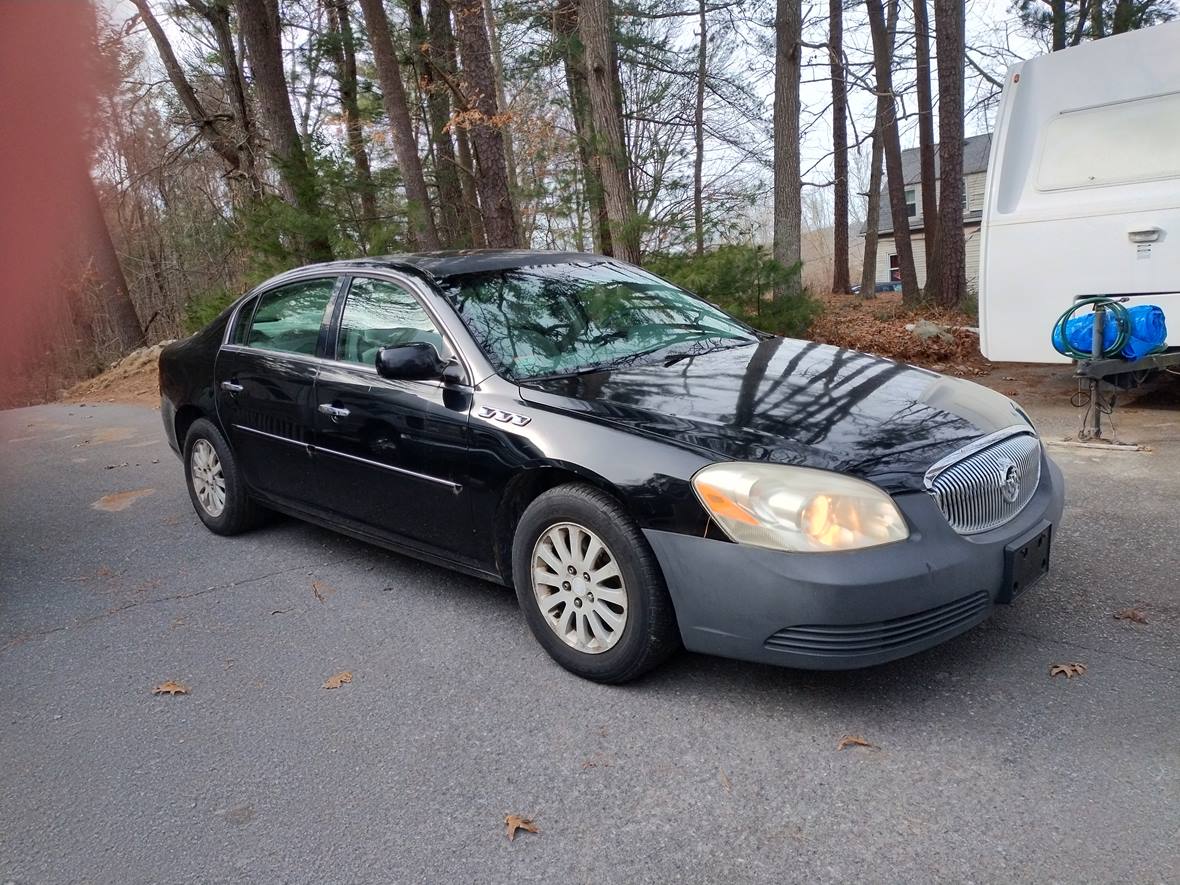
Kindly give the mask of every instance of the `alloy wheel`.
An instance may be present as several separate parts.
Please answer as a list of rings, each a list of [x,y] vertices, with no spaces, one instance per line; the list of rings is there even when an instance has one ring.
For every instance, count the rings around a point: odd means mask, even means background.
[[[209,441],[202,438],[194,442],[190,455],[190,473],[195,494],[203,510],[211,517],[218,518],[224,510],[226,499],[226,486],[221,462],[215,449]]]
[[[586,527],[570,522],[562,522],[549,527],[535,543],[532,558],[532,588],[545,621],[558,637],[574,649],[589,654],[597,654],[609,650],[623,635],[628,609],[626,588],[618,564],[610,550],[598,535]]]

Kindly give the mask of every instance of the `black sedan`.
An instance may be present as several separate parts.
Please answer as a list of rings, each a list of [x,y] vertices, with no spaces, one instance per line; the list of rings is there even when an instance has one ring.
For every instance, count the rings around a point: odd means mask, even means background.
[[[163,421],[172,447],[181,455],[195,511],[210,530],[227,536],[248,528],[269,510],[286,513],[429,561],[513,586],[534,636],[561,665],[584,678],[624,682],[656,665],[677,648],[808,669],[873,665],[927,648],[965,631],[1025,590],[1046,571],[1054,528],[1062,514],[1063,482],[1024,412],[1012,401],[979,385],[855,352],[764,334],[658,277],[613,259],[574,253],[479,251],[366,259],[303,267],[251,290],[202,331],[165,349],[159,362]]]

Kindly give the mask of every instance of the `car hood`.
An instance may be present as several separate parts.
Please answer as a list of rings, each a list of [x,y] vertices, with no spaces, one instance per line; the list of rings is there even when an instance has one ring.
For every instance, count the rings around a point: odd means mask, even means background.
[[[642,365],[520,385],[524,400],[615,425],[728,459],[776,462],[838,471],[870,480],[890,491],[921,490],[925,471],[935,462],[983,435],[1012,426],[1029,424],[1026,416],[1013,401],[980,385],[854,351],[804,341],[774,337],[753,344],[685,358],[670,365]]]

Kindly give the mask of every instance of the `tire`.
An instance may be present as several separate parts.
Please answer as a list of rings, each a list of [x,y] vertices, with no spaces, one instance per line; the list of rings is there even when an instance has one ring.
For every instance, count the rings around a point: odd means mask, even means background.
[[[261,522],[264,511],[249,496],[232,452],[222,434],[211,421],[202,418],[193,422],[184,441],[184,470],[190,498],[198,516],[208,529],[216,534],[228,536],[235,535],[254,527]],[[209,486],[219,476],[223,483],[221,494],[210,497]]]
[[[514,582],[519,603],[533,635],[555,661],[572,673],[595,682],[617,684],[633,680],[663,662],[680,647],[679,633],[671,600],[657,561],[639,528],[616,499],[598,489],[582,484],[567,484],[548,490],[532,502],[522,515],[515,531],[512,554]],[[582,573],[568,574],[570,568],[587,568]],[[534,579],[534,563],[540,563],[536,573],[544,579]],[[595,540],[604,548],[596,553]],[[617,579],[612,573],[611,564],[618,570]]]

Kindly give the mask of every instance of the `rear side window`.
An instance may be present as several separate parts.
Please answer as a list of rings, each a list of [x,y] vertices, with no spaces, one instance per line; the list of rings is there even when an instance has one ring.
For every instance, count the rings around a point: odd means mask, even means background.
[[[432,343],[441,356],[449,355],[442,336],[425,310],[410,292],[391,282],[359,277],[352,280],[341,320],[336,353],[338,360],[372,366],[381,347],[416,342]]]
[[[314,356],[325,312],[335,286],[335,279],[324,279],[289,284],[264,293],[254,314],[246,341],[247,346],[288,353]]]

